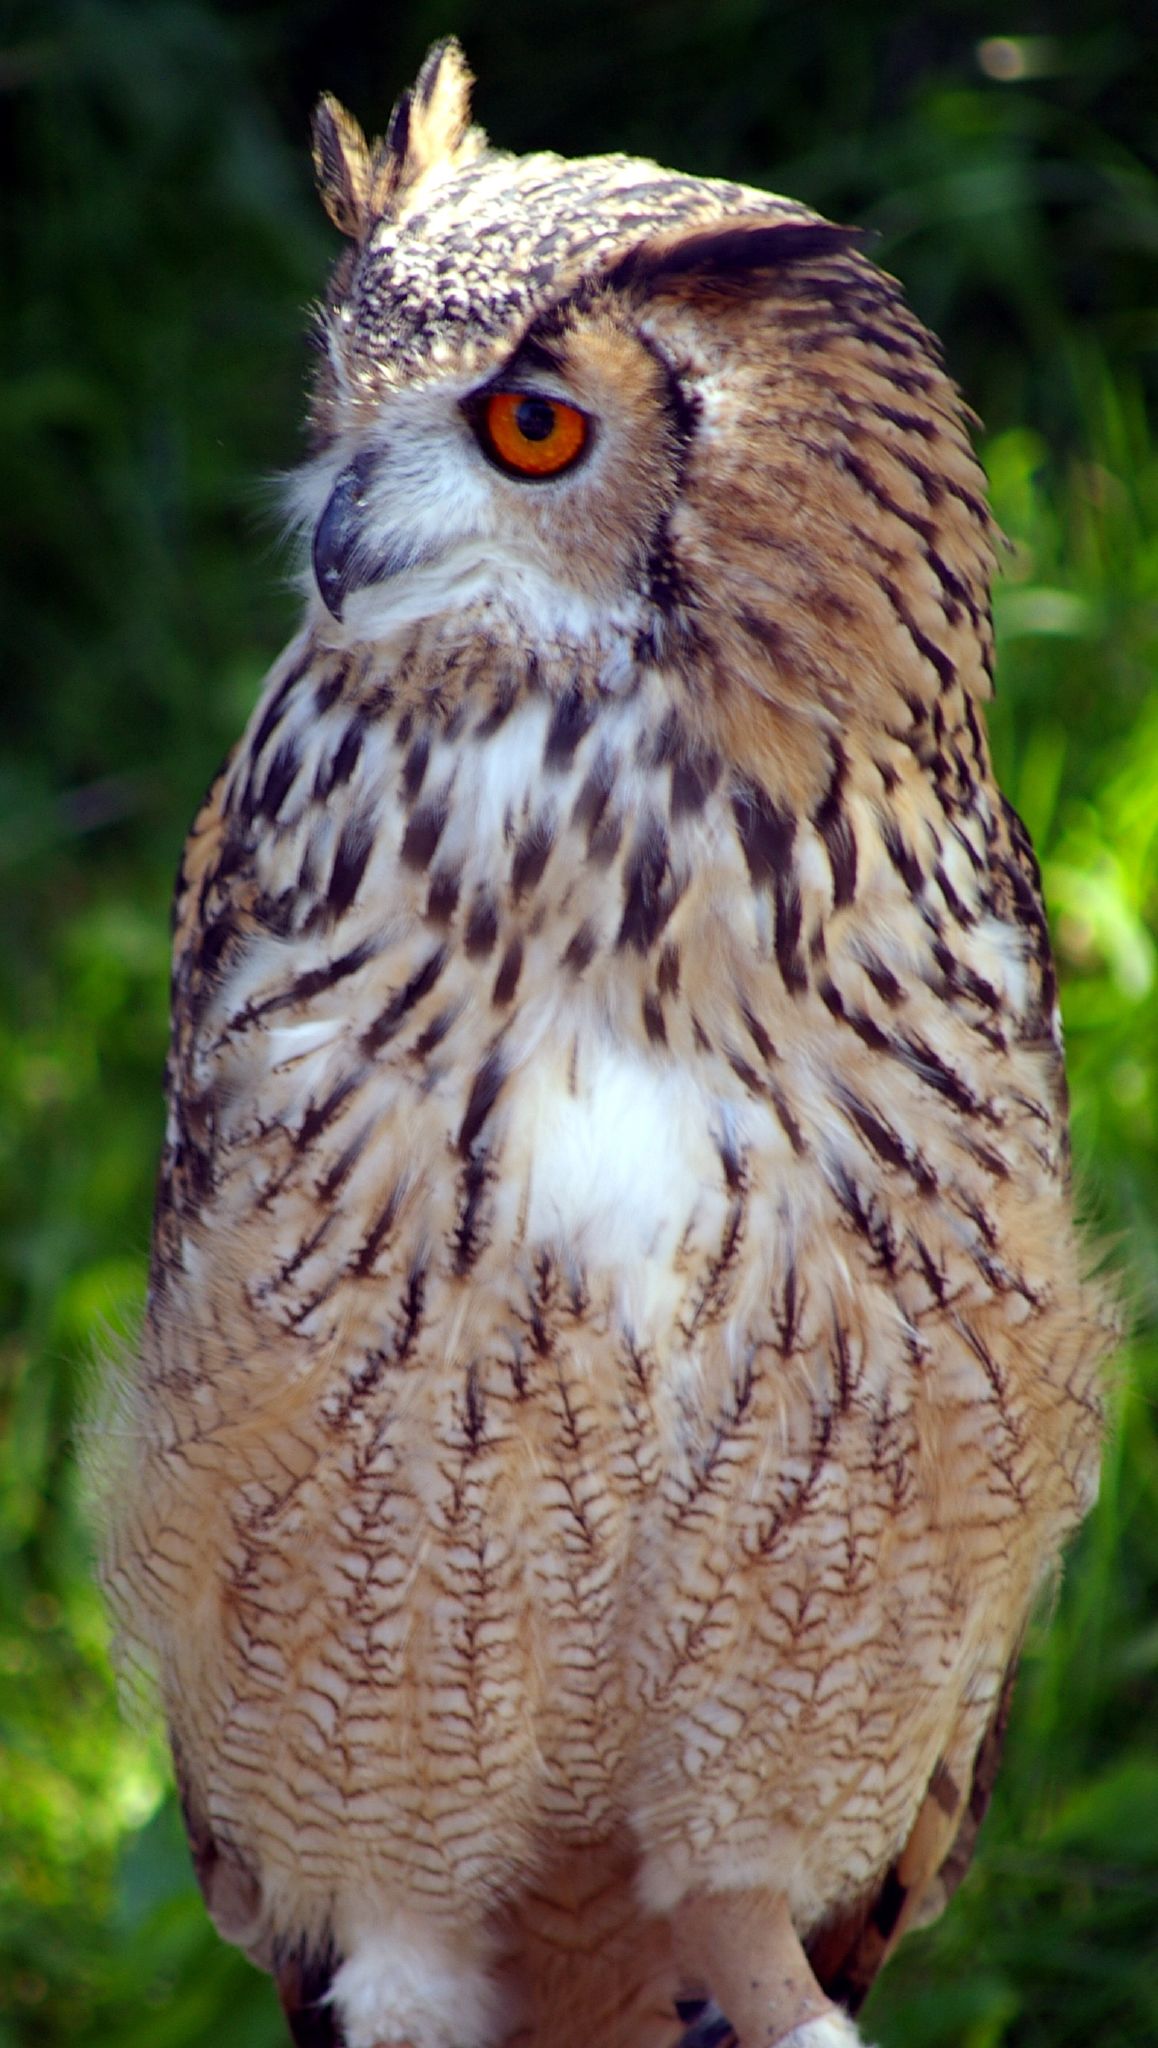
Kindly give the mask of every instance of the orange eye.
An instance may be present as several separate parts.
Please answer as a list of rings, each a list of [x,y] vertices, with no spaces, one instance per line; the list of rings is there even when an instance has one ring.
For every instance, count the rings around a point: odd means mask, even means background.
[[[586,447],[590,427],[586,415],[570,404],[543,396],[516,391],[501,391],[490,394],[483,401],[476,421],[485,451],[506,472],[531,480],[553,477],[574,464]]]

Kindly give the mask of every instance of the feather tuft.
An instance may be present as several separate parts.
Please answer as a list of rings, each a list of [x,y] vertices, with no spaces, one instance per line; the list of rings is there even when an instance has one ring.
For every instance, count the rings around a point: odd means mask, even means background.
[[[361,242],[378,219],[396,214],[406,200],[431,173],[460,168],[478,156],[485,147],[485,136],[470,124],[470,94],[473,78],[456,39],[447,38],[431,46],[413,86],[401,94],[392,111],[384,138],[370,145],[358,123],[331,94],[321,97],[313,122],[313,154],[320,195],[329,216],[341,233]]]

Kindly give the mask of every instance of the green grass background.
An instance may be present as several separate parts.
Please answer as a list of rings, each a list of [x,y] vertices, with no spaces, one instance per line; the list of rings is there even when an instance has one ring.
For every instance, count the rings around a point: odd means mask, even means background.
[[[309,0],[40,0],[8,11],[0,26],[0,162],[3,166],[0,516],[5,564],[0,735],[0,2048],[273,2048],[280,2034],[269,1986],[212,1936],[193,1887],[158,1738],[129,1731],[117,1716],[76,1465],[78,1419],[111,1333],[130,1329],[141,1305],[165,1028],[168,887],[186,822],[294,616],[270,479],[298,460],[306,357],[300,330],[336,245],[308,188],[307,107],[327,87],[378,126],[433,35],[456,28],[479,75],[478,113],[503,145],[630,149],[782,189],[879,230],[879,258],[903,278],[985,422],[980,439],[1011,550],[996,601],[1001,655],[994,732],[1000,773],[1041,849],[1064,986],[1081,1199],[1121,1273],[1132,1336],[1117,1374],[1103,1495],[1026,1656],[1006,1767],[974,1871],[942,1925],[908,1944],[874,1995],[868,2023],[883,2048],[1141,2048],[1158,2041],[1158,1155],[1158,884],[1158,458],[1151,424],[1158,336],[1158,29],[1143,5],[834,5],[685,0],[395,0],[361,30],[356,7]]]

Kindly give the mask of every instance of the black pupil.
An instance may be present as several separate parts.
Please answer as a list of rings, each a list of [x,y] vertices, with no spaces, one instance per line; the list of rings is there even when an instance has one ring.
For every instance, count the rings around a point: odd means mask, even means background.
[[[520,402],[515,413],[515,422],[518,430],[525,440],[540,442],[548,438],[555,428],[555,406],[549,401],[539,397],[527,397]]]

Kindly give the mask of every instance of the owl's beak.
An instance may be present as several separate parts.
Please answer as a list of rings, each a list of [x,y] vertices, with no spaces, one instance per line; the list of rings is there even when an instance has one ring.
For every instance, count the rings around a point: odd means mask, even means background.
[[[416,544],[411,534],[402,531],[382,533],[382,505],[369,506],[370,489],[382,462],[380,453],[362,453],[338,476],[315,528],[312,549],[313,566],[320,594],[335,619],[341,620],[346,600],[361,587],[381,582],[437,558],[437,546]],[[367,540],[368,525],[375,527],[373,542]]]
[[[320,594],[335,619],[341,620],[344,603],[352,591],[378,578],[383,571],[362,546],[367,489],[374,466],[372,459],[363,454],[340,473],[315,528],[312,550],[313,567]]]

